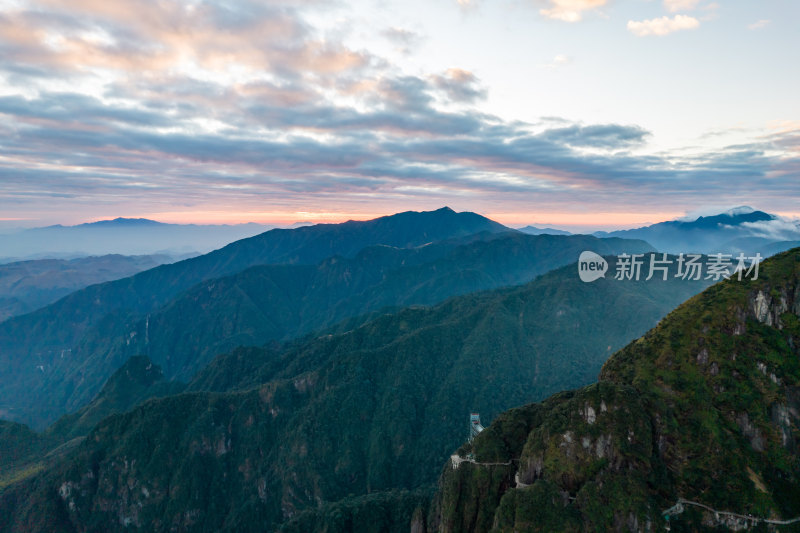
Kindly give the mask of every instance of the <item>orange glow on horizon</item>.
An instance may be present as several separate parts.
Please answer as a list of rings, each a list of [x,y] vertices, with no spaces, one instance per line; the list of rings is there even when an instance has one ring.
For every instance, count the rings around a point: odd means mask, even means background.
[[[389,209],[384,212],[359,212],[354,210],[340,211],[281,211],[277,210],[263,211],[242,211],[210,210],[153,212],[126,216],[132,218],[146,218],[166,223],[183,224],[236,224],[253,223],[284,226],[300,222],[325,223],[340,223],[349,220],[367,220],[407,210],[408,209]],[[597,229],[609,228],[614,229],[638,227],[681,217],[686,214],[680,211],[641,213],[611,212],[574,213],[564,212],[553,213],[505,212],[484,213],[479,210],[472,210],[493,220],[509,226],[535,225],[541,227],[555,227],[573,230],[592,228]],[[92,221],[107,219],[112,217],[94,217]],[[782,216],[798,216],[792,213],[781,213]],[[454,209],[458,211],[471,209]]]
[[[330,223],[337,223],[349,220],[366,220],[383,216],[387,213],[324,212],[298,211],[191,211],[157,212],[140,214],[134,217],[156,220],[160,222],[178,224],[240,224],[253,223],[269,225],[288,225],[299,222]],[[106,217],[99,217],[95,220],[102,220]]]
[[[368,220],[409,210],[401,208],[390,208],[382,212],[375,211],[359,212],[355,210],[337,211],[284,211],[274,210],[268,211],[244,210],[240,211],[212,210],[150,212],[120,215],[91,217],[88,222],[107,220],[121,216],[128,218],[144,218],[172,224],[226,224],[230,225],[252,223],[267,225],[284,226],[302,222],[319,223],[339,223],[351,220]],[[453,208],[457,211],[473,211],[502,224],[512,227],[520,227],[528,225],[559,228],[575,232],[635,228],[683,217],[687,214],[681,211],[655,212],[587,212],[574,213],[564,212],[538,213],[516,211],[512,212],[483,212],[479,209]],[[790,219],[800,219],[800,212],[776,211],[776,215]],[[0,218],[5,221],[26,220],[22,218]],[[417,207],[417,211],[432,210],[437,208]]]

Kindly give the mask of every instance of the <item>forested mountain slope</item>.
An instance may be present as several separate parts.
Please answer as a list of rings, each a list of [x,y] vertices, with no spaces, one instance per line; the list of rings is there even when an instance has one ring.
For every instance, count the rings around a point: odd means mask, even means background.
[[[442,460],[465,438],[467,413],[478,409],[487,421],[509,407],[541,399],[554,392],[593,381],[608,355],[654,325],[672,307],[710,283],[678,280],[627,282],[605,279],[583,284],[573,265],[545,275],[524,286],[457,297],[435,307],[409,309],[377,318],[350,331],[301,342],[284,352],[252,349],[243,359],[241,353],[219,358],[207,369],[217,375],[204,383],[223,383],[228,392],[195,392],[149,401],[127,413],[113,416],[98,424],[79,448],[59,465],[6,489],[0,496],[0,514],[8,527],[57,531],[92,529],[123,531],[125,524],[162,531],[173,528],[197,531],[260,531],[272,529],[324,503],[346,502],[338,509],[379,509],[410,522],[410,490],[429,488],[440,472]],[[359,499],[359,495],[382,495],[382,499]],[[250,368],[242,364],[254,360],[260,363]]]
[[[499,465],[464,463],[458,468],[445,467],[431,531],[635,531],[663,529],[669,514],[672,531],[713,531],[742,528],[753,523],[746,516],[779,521],[800,516],[800,249],[796,248],[764,262],[758,280],[740,281],[733,279],[719,283],[680,306],[651,331],[612,356],[604,366],[598,384],[553,396],[545,401],[506,412],[458,454],[472,456],[478,463],[507,463]],[[781,527],[780,531],[800,531],[800,521]],[[673,507],[683,499],[695,503],[681,503],[683,510]]]

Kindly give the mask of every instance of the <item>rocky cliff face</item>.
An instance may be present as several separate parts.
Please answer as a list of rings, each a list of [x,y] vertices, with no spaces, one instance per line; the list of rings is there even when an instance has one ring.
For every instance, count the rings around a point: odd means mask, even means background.
[[[458,452],[475,456],[475,463],[464,462],[456,470],[449,465],[444,472],[431,525],[437,531],[663,531],[669,514],[672,531],[698,531],[726,527],[733,530],[753,526],[744,516],[776,520],[800,517],[800,248],[765,261],[758,281],[729,280],[709,288],[668,315],[657,327],[610,358],[603,369],[598,384],[504,413],[472,443]],[[781,531],[800,531],[799,522],[781,527]]]

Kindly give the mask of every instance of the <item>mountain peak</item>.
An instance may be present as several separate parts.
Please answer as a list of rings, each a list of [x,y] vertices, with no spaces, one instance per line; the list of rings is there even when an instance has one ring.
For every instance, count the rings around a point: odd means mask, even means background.
[[[721,251],[728,253],[744,252],[750,254],[758,252],[767,257],[770,244],[782,241],[792,241],[800,239],[800,229],[775,215],[746,206],[739,206],[719,213],[694,217],[688,216],[634,229],[615,231],[607,233],[594,233],[599,237],[611,237],[638,238],[646,241],[661,251],[673,253],[717,253]]]
[[[734,216],[749,214],[757,211],[751,207],[747,206],[738,206],[728,210],[723,213],[733,217]]]
[[[683,222],[679,224],[686,229],[705,228],[714,228],[722,225],[731,226],[738,226],[744,223],[760,222],[773,220],[778,217],[762,211],[757,211],[747,207],[741,207],[732,209],[720,214],[709,216],[701,216],[691,222]]]
[[[143,218],[130,218],[118,217],[116,218],[107,220],[103,220],[77,225],[80,227],[85,227],[89,226],[98,227],[124,227],[165,225],[165,224],[154,220]]]

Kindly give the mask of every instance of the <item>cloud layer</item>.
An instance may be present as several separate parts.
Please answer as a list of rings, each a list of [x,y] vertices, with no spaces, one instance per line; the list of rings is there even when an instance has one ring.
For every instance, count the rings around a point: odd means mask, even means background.
[[[139,1],[48,0],[35,6],[0,8],[0,196],[4,218],[35,218],[52,211],[133,213],[216,210],[290,212],[326,209],[353,210],[466,205],[474,209],[527,209],[534,205],[568,206],[583,202],[627,207],[689,204],[702,193],[735,200],[744,193],[758,206],[758,195],[792,198],[800,194],[798,136],[790,130],[708,154],[642,154],[650,133],[632,124],[586,124],[550,119],[535,123],[504,120],[479,110],[489,91],[473,72],[455,67],[441,72],[406,74],[370,51],[352,49],[318,31],[308,20],[306,9],[325,10],[325,4],[307,0],[220,2],[163,0],[144,9]],[[606,4],[605,0],[551,0],[543,10],[544,16],[569,21]],[[628,24],[636,35],[658,35],[692,27],[693,18],[679,15]],[[385,37],[406,47],[419,38],[402,30],[377,28]]]

